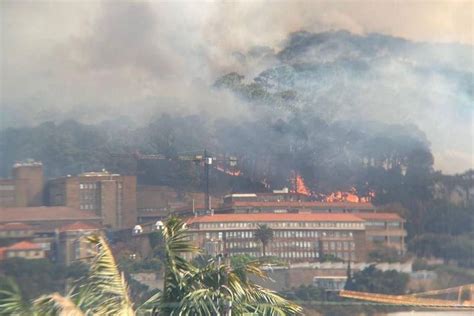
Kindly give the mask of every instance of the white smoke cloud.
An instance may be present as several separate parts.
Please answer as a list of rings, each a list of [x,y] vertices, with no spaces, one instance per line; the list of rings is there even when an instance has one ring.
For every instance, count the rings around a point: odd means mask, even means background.
[[[229,71],[239,71],[251,78],[267,65],[260,62],[242,64],[234,57],[233,52],[247,52],[253,45],[266,46],[278,50],[289,33],[303,29],[316,32],[334,29],[346,29],[358,34],[378,32],[420,41],[455,42],[473,44],[473,5],[471,1],[415,1],[410,3],[398,1],[300,1],[191,2],[41,1],[8,1],[1,1],[1,107],[3,112],[0,123],[4,127],[19,124],[33,124],[40,121],[73,117],[88,122],[95,122],[113,115],[131,115],[140,120],[160,111],[193,113],[206,112],[219,116],[237,116],[246,115],[239,100],[229,93],[221,91],[211,91],[208,87],[217,77]],[[448,171],[459,171],[469,166],[469,157],[473,154],[464,141],[455,141],[456,146],[448,150],[444,147],[447,142],[441,128],[433,129],[433,121],[421,128],[428,134],[436,153],[438,166]],[[452,125],[460,117],[453,115],[435,123],[457,134],[472,137],[465,122],[456,127]],[[403,119],[412,120],[412,113],[421,113],[412,109],[391,110]],[[433,83],[431,87],[446,88],[446,84]],[[446,116],[445,109],[440,109],[437,118]],[[429,114],[438,109],[423,109]],[[453,164],[451,158],[459,163]]]

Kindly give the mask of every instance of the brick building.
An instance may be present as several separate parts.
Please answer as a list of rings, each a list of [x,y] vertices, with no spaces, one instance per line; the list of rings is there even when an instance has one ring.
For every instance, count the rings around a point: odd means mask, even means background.
[[[58,248],[57,258],[60,263],[68,265],[76,261],[90,261],[92,257],[96,254],[95,246],[87,241],[87,236],[100,233],[100,228],[94,225],[81,222],[75,222],[75,223],[64,226],[60,228],[57,240],[58,242]]]
[[[50,206],[66,206],[86,211],[91,211],[101,217],[103,225],[117,229],[133,227],[136,223],[137,219],[136,180],[136,176],[124,176],[117,174],[112,174],[106,171],[100,172],[91,172],[85,173],[75,176],[69,176],[50,180],[47,187],[48,191],[48,201]]]
[[[34,243],[27,241],[22,241],[6,247],[0,247],[0,260],[8,259],[13,258],[38,259],[42,259],[46,257],[44,249],[42,248],[40,244]]]
[[[395,213],[358,213],[357,216],[365,220],[366,234],[368,245],[368,250],[374,250],[379,244],[387,247],[395,248],[400,255],[404,254],[406,251],[405,238],[407,233],[404,227],[405,220]]]
[[[89,244],[83,239],[77,241],[78,237],[92,233],[101,232],[101,218],[91,211],[78,210],[66,207],[25,207],[23,208],[0,208],[0,240],[3,245],[11,245],[21,242],[27,242],[32,243],[41,248],[42,252],[40,257],[48,257],[56,259],[62,263],[69,264],[80,256],[85,258],[88,249],[90,248]],[[31,255],[31,260],[35,257]]]
[[[225,195],[222,207],[216,212],[223,213],[305,213],[348,213],[373,212],[377,209],[370,203],[333,202],[321,202],[308,200],[308,197],[293,193],[286,193],[260,193],[238,194]]]
[[[201,248],[211,255],[222,253],[230,255],[245,254],[256,256],[261,255],[261,244],[253,237],[260,224],[267,224],[273,231],[273,239],[267,247],[267,255],[274,256],[289,262],[305,262],[318,261],[325,256],[331,255],[344,260],[364,261],[367,255],[366,246],[365,221],[355,215],[342,213],[326,214],[321,213],[307,214],[298,213],[292,214],[276,214],[263,213],[259,214],[219,214],[194,217],[187,221],[192,240]]]
[[[38,206],[43,205],[43,189],[44,185],[43,181],[43,167],[41,162],[27,161],[28,162],[17,163],[13,166],[11,179],[0,179],[0,207],[15,207]]]

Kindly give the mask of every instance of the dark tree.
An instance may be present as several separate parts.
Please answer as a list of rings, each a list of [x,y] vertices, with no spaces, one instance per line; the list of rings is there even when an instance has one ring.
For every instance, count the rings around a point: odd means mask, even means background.
[[[262,244],[262,253],[265,258],[266,254],[266,248],[267,246],[273,238],[273,230],[265,224],[261,225],[258,225],[258,229],[255,231],[254,238]]]

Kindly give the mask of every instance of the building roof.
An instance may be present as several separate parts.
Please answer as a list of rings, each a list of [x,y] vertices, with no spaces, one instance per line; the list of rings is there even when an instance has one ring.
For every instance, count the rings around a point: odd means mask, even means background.
[[[64,220],[73,220],[77,221],[92,220],[100,221],[102,219],[93,212],[80,210],[73,208],[60,206],[58,207],[28,207],[6,208],[0,207],[0,223],[23,222],[59,221]]]
[[[340,202],[335,202],[327,203],[329,202],[307,201],[235,201],[228,204],[228,206],[251,207],[283,207],[306,208],[325,208],[329,209],[333,208],[356,209],[374,209],[374,206],[370,203],[362,203]]]
[[[365,220],[380,220],[391,221],[389,220],[396,221],[401,221],[405,220],[398,215],[399,214],[394,213],[390,213],[384,212],[380,213],[376,212],[378,213],[359,213],[353,214],[356,216]]]
[[[27,230],[31,230],[34,228],[31,226],[23,223],[13,222],[12,223],[8,223],[0,225],[0,231],[8,231]]]
[[[99,227],[98,227],[94,225],[78,221],[79,222],[74,222],[74,223],[63,226],[58,230],[61,232],[72,231],[91,230],[99,230]]]
[[[41,245],[27,241],[22,241],[17,243],[16,243],[8,247],[6,247],[6,251],[10,251],[25,250],[42,250],[42,249]]]
[[[300,213],[291,214],[285,213],[281,214],[267,213],[261,213],[257,214],[222,214],[208,215],[190,218],[188,224],[196,223],[235,222],[364,222],[364,220],[352,214],[344,213],[310,213],[312,214]]]

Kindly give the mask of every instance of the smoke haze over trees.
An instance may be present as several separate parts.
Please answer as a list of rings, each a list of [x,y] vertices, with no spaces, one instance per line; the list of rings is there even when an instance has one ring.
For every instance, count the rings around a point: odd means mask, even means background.
[[[357,4],[314,1],[293,3],[269,3],[264,1],[226,4],[185,4],[137,2],[115,4],[100,1],[83,3],[53,2],[48,6],[27,2],[3,1],[2,6],[2,69],[1,128],[23,125],[34,126],[43,121],[74,119],[89,124],[120,116],[130,116],[137,125],[144,126],[151,122],[149,118],[167,112],[173,115],[183,116],[206,114],[206,122],[224,118],[243,123],[279,119],[288,120],[296,109],[301,116],[319,119],[328,124],[350,121],[353,125],[364,125],[366,121],[415,126],[426,135],[435,157],[435,167],[446,172],[461,172],[472,167],[472,77],[473,71],[470,5],[467,1],[449,5],[429,3],[405,8],[394,2],[372,3],[370,15]],[[235,86],[219,89],[209,89],[226,74],[237,72]],[[346,29],[352,33],[331,30]],[[183,22],[176,26],[176,17]],[[405,22],[400,25],[398,16]]]

